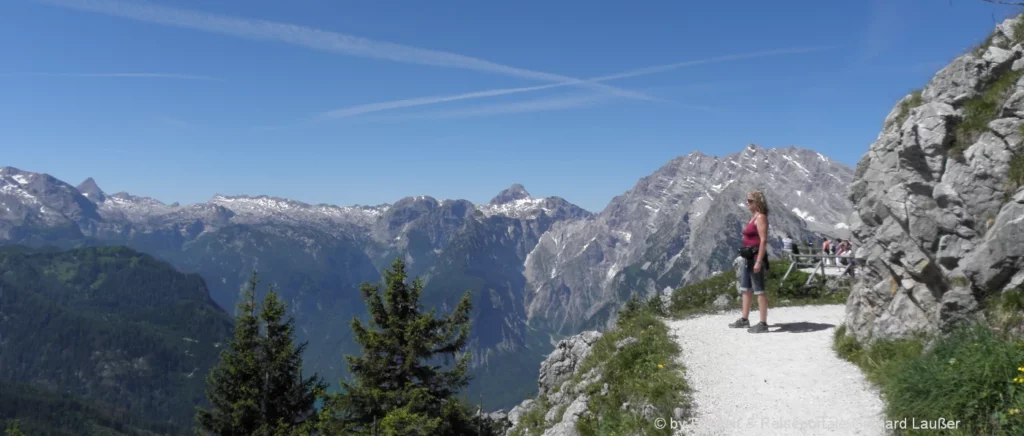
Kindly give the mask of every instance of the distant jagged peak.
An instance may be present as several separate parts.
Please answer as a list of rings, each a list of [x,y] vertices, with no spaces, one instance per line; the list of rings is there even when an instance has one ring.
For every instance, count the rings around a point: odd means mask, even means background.
[[[391,206],[387,204],[383,204],[375,206],[340,206],[324,203],[313,205],[301,201],[280,197],[264,195],[235,195],[215,194],[208,203],[224,207],[236,213],[253,216],[289,216],[296,219],[323,217],[334,218],[343,220],[354,215],[375,217],[387,211]]]
[[[111,205],[114,205],[136,204],[158,206],[166,206],[164,203],[154,198],[134,195],[124,191],[122,191],[109,195],[105,195],[106,200],[112,200],[104,203],[115,203]]]
[[[88,177],[75,188],[84,196],[94,202],[101,203],[105,201],[105,194],[92,177]]]
[[[300,201],[278,197],[265,195],[249,196],[251,195],[233,195],[215,194],[209,202],[225,206],[232,205],[245,205],[251,207],[259,207],[280,209],[299,208],[311,208],[309,204]]]
[[[6,166],[1,168],[0,169],[0,178],[8,178],[19,186],[27,185],[33,180],[36,175],[36,173],[25,171],[15,167]]]
[[[526,190],[523,185],[514,182],[510,187],[503,190],[497,195],[490,200],[489,205],[494,206],[510,203],[519,200],[528,200],[532,199],[531,195]]]
[[[431,208],[439,206],[442,202],[431,196],[427,195],[419,195],[415,196],[408,196],[400,199],[394,203],[393,207],[397,209],[409,207],[416,207],[424,205]]]

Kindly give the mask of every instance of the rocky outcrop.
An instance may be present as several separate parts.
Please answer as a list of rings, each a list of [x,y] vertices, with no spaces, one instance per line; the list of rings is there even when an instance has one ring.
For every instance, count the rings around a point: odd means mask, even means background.
[[[867,261],[847,303],[847,327],[858,339],[904,337],[912,334],[941,332],[961,321],[978,319],[985,298],[1020,286],[1024,278],[1024,192],[1010,180],[1011,167],[1020,167],[1024,149],[1024,85],[1023,36],[1014,31],[1022,28],[1016,17],[999,25],[988,45],[962,56],[936,74],[925,88],[906,97],[888,114],[882,131],[858,165],[848,196],[855,206],[849,222],[858,247],[856,256]]]
[[[495,418],[497,425],[509,425],[506,435],[512,435],[524,431],[526,426],[531,425],[523,418],[528,414],[544,414],[543,423],[545,436],[564,436],[577,435],[575,424],[587,411],[589,397],[585,392],[587,388],[600,380],[600,368],[594,367],[581,377],[578,383],[572,382],[579,374],[582,364],[602,334],[595,331],[586,331],[558,342],[555,349],[541,365],[538,381],[538,395],[536,399],[527,399],[507,413],[507,423]]]

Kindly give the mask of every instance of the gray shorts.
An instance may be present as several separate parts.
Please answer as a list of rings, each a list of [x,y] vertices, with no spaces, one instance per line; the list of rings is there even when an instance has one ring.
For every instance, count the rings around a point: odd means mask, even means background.
[[[758,273],[753,272],[754,260],[749,260],[741,257],[740,260],[742,262],[739,286],[739,292],[753,292],[754,295],[760,295],[764,293],[765,287],[765,269],[763,264],[761,269]]]

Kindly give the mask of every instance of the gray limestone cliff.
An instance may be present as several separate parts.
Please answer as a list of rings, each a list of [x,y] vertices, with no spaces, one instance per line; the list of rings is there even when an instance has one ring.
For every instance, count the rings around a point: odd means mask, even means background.
[[[1019,17],[1000,23],[988,40],[973,52],[964,54],[936,74],[924,88],[903,98],[885,119],[883,130],[857,166],[849,197],[855,207],[848,224],[859,249],[855,255],[868,263],[848,300],[846,325],[858,339],[906,337],[913,334],[943,332],[960,321],[981,319],[986,300],[1021,286],[1024,281],[1024,191],[1020,185],[1024,176],[1024,44],[1024,24]]]

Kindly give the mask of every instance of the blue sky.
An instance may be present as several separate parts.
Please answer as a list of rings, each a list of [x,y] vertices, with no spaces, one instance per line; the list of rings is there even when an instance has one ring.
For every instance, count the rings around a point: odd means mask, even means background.
[[[542,1],[497,2],[463,1],[340,2],[332,0],[244,1],[5,0],[0,9],[0,163],[50,174],[74,184],[92,175],[106,192],[127,191],[169,202],[201,202],[216,193],[276,195],[313,203],[378,204],[417,194],[484,202],[511,183],[522,183],[535,196],[559,195],[595,212],[669,160],[696,150],[717,156],[739,151],[749,142],[772,148],[792,145],[814,149],[852,167],[866,151],[894,103],[912,89],[923,86],[938,69],[986,37],[996,22],[1018,10],[974,0],[933,1],[889,0],[845,2],[817,1],[642,2]]]

